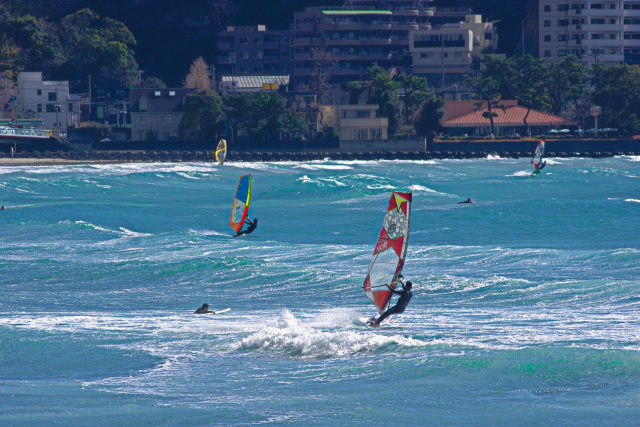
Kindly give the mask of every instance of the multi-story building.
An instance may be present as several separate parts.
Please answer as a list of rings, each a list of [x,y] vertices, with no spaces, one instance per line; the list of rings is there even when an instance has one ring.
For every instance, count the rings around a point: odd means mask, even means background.
[[[409,42],[410,30],[431,29],[431,20],[437,18],[438,14],[431,4],[433,0],[347,0],[342,8],[311,7],[294,14],[293,35],[293,59],[292,82],[294,86],[312,82],[320,71],[327,70],[330,82],[339,83],[360,79],[371,66],[378,65],[388,69],[394,67],[400,71],[407,71],[410,65]],[[463,19],[468,10],[445,10],[447,22],[457,22]],[[318,50],[327,54],[317,55]],[[318,64],[323,61],[327,64]]]
[[[289,31],[268,31],[264,25],[256,26],[228,26],[226,31],[219,33],[217,44],[218,55],[216,73],[221,74],[289,74],[291,65],[291,36]]]
[[[432,87],[443,88],[448,85],[461,83],[480,67],[481,54],[494,52],[497,48],[498,39],[496,29],[493,22],[482,22],[482,15],[467,15],[463,22],[445,24],[438,28],[410,31],[409,36],[409,50],[412,56],[412,62],[411,69],[412,73],[425,76]]]
[[[42,72],[20,72],[18,76],[18,82],[16,90],[15,110],[22,119],[38,119],[43,121],[43,128],[66,133],[68,126],[78,126],[80,117],[80,102],[79,97],[69,95],[69,81],[51,81],[43,80]]]
[[[604,64],[631,63],[640,63],[640,0],[539,0],[539,57],[551,61],[560,61],[569,54],[577,55],[584,64],[600,63]]]
[[[93,88],[91,92],[91,101],[90,116],[91,120],[110,125],[114,125],[118,127],[128,127],[128,119],[129,87],[119,86],[112,86],[110,87],[101,87]]]
[[[179,134],[179,125],[183,116],[184,97],[197,89],[191,88],[131,88],[130,93],[131,141],[144,141],[153,137],[159,141],[165,141],[178,138]]]

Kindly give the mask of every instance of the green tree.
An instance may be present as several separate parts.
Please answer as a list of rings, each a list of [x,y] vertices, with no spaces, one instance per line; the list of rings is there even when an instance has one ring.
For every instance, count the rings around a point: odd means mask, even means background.
[[[62,19],[60,26],[60,35],[65,61],[60,71],[60,76],[69,79],[71,87],[77,87],[86,81],[87,76],[91,75],[95,85],[129,85],[138,79],[138,66],[133,53],[133,48],[136,43],[134,36],[123,23],[110,18],[102,17],[88,9],[82,9]]]
[[[217,140],[222,126],[222,117],[223,113],[221,97],[215,92],[210,90],[205,90],[187,95],[184,100],[184,113],[179,128],[180,133],[184,139],[191,139],[200,141]]]
[[[398,81],[404,93],[404,112],[405,124],[409,124],[410,118],[415,109],[428,99],[430,94],[426,78],[409,74],[400,74],[398,77]]]
[[[592,102],[601,107],[601,126],[606,126],[616,128],[625,135],[640,134],[640,123],[638,119],[640,115],[640,66],[623,64],[608,66],[597,65],[593,67],[593,85]]]
[[[570,110],[575,110],[580,102],[585,99],[588,92],[587,81],[588,68],[580,63],[578,58],[574,55],[569,55],[560,62],[550,65],[548,87],[552,105],[551,111],[557,115]]]
[[[391,75],[379,66],[375,66],[367,70],[367,75],[369,83],[369,98],[368,102],[371,104],[379,104],[379,109],[377,115],[387,117],[389,122],[388,132],[393,135],[399,127],[401,120],[401,115],[398,92],[399,84]]]
[[[287,140],[291,140],[300,139],[307,135],[309,131],[309,127],[302,117],[296,112],[288,108],[278,119],[282,139]]]
[[[414,124],[417,134],[432,140],[434,136],[440,129],[440,121],[444,113],[444,100],[439,96],[431,92],[428,92],[425,99],[421,105],[418,113],[418,117]]]
[[[60,47],[55,32],[55,26],[49,24],[42,19],[37,19],[33,16],[29,15],[13,16],[7,13],[0,13],[0,69],[4,71],[11,71],[15,76],[19,71],[30,70],[41,70],[47,73],[51,73],[60,62]]]
[[[286,112],[284,101],[278,94],[272,93],[256,92],[258,93],[250,93],[234,94],[224,98],[224,110],[236,136],[239,129],[244,129],[253,138],[260,141],[272,141],[280,139],[281,127],[281,118]]]
[[[485,77],[480,77],[467,80],[466,84],[475,89],[476,93],[475,97],[478,101],[475,103],[476,111],[482,111],[482,116],[490,121],[490,126],[491,134],[495,136],[495,119],[498,115],[495,110],[501,108],[504,112],[505,107],[502,103],[502,97],[500,93],[498,80],[492,77],[487,76]]]
[[[139,85],[140,88],[166,88],[167,86],[162,80],[157,77],[151,76],[152,77],[147,77],[142,80]]]
[[[356,105],[360,103],[360,98],[364,92],[368,89],[369,85],[366,81],[351,81],[346,84],[346,88],[349,92],[349,104]]]

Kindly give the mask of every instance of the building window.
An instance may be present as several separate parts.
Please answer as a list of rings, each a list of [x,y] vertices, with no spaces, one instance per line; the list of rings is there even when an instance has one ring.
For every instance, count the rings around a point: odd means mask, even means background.
[[[74,104],[70,103],[68,105],[68,110],[69,112],[73,112],[73,105]]]
[[[549,5],[544,5],[544,12],[551,12],[551,6]]]
[[[48,100],[51,101],[56,101],[57,99],[57,93],[55,92],[49,92],[48,95]]]
[[[544,57],[551,57],[551,51],[549,50],[545,50],[544,53]]]
[[[378,140],[382,139],[382,129],[378,128],[374,129],[371,129],[371,138],[374,139]]]
[[[545,35],[544,38],[544,42],[551,42],[551,36],[549,35]]]
[[[567,19],[561,19],[560,21],[559,19],[557,25],[560,27],[565,27],[569,25],[569,20]]]
[[[560,4],[562,5],[558,5],[558,11],[561,12],[567,12],[569,8],[568,4]]]
[[[551,20],[544,20],[544,27],[551,27]]]
[[[364,140],[368,139],[368,129],[357,129],[356,132],[356,139],[360,140]]]
[[[592,18],[591,20],[591,24],[600,25],[605,24],[605,19],[603,18]]]
[[[40,113],[42,112],[42,104],[37,104],[37,112]]]
[[[559,34],[558,37],[558,41],[568,41],[569,37],[568,34]]]
[[[41,89],[37,89],[37,95],[42,95],[42,90]]]

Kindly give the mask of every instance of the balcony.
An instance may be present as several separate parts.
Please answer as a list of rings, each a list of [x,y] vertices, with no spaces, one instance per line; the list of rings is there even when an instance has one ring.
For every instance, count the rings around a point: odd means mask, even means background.
[[[584,44],[589,46],[590,47],[618,47],[622,46],[622,41],[618,39],[613,40],[611,39],[592,39],[587,41],[585,40]]]
[[[624,12],[622,9],[583,9],[582,15],[586,17],[610,17],[623,16]]]
[[[588,32],[619,32],[623,31],[624,27],[622,24],[583,24],[582,29]]]
[[[323,39],[319,37],[297,37],[293,39],[293,47],[318,46],[322,46],[323,44]]]

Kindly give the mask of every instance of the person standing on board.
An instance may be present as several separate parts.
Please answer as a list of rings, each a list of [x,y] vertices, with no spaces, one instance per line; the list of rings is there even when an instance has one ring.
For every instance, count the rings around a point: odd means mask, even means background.
[[[395,305],[383,313],[380,317],[369,322],[369,325],[377,327],[380,323],[393,314],[399,314],[404,312],[406,307],[409,303],[412,297],[412,282],[408,280],[405,285],[402,280],[404,278],[400,275],[399,282],[402,286],[402,291],[397,291],[387,284],[386,285],[390,290],[393,294],[400,295]]]
[[[245,224],[247,224],[247,229],[245,230],[239,231],[232,237],[237,237],[243,234],[249,234],[253,232],[256,228],[258,223],[258,219],[256,218],[255,217],[253,221],[247,220],[245,220]]]
[[[536,166],[535,167],[536,171],[540,171],[542,169],[546,166],[546,161],[543,161],[542,163]]]

